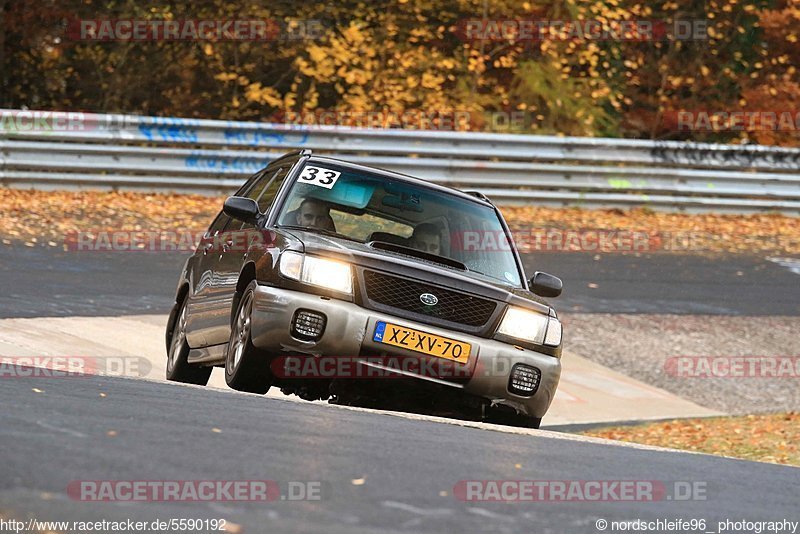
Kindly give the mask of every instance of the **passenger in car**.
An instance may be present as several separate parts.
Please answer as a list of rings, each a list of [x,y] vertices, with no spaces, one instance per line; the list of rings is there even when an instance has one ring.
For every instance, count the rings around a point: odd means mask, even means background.
[[[436,225],[429,223],[423,223],[416,226],[409,240],[409,246],[415,249],[435,255],[441,255],[442,244],[441,235]]]

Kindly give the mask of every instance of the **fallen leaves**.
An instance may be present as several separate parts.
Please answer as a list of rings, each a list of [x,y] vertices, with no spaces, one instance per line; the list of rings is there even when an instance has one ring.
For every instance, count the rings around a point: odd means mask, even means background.
[[[610,209],[553,208],[532,206],[509,206],[500,208],[518,242],[517,235],[526,236],[533,232],[541,239],[538,250],[547,250],[551,244],[547,232],[551,230],[562,231],[555,239],[556,250],[586,250],[582,242],[592,245],[606,237],[612,246],[627,252],[657,252],[664,251],[694,253],[772,253],[779,251],[789,254],[800,254],[800,225],[797,217],[791,217],[772,212],[748,215],[703,213],[695,214],[660,212],[642,208],[626,210]],[[601,246],[594,250],[603,251]]]
[[[206,229],[222,206],[223,198],[198,195],[159,194],[145,193],[86,191],[48,191],[0,189],[0,226],[4,245],[22,241],[25,246],[63,246],[71,233],[97,231],[144,231],[149,232],[170,231],[201,232]]]
[[[790,412],[780,414],[758,415],[669,421],[632,426],[603,428],[585,432],[586,435],[622,441],[735,457],[749,460],[800,466],[800,413]]]
[[[692,214],[657,212],[646,209],[620,209],[590,210],[578,208],[552,208],[532,206],[508,206],[501,209],[519,244],[518,234],[542,233],[551,230],[574,231],[577,235],[562,235],[555,250],[585,250],[580,240],[589,232],[620,232],[628,236],[646,235],[646,252],[667,251],[697,253],[745,253],[800,254],[800,225],[797,218],[773,213],[748,215]],[[71,233],[96,231],[201,232],[207,228],[222,206],[223,197],[153,193],[84,191],[47,191],[0,189],[0,236],[4,245],[21,242],[26,246],[64,246]]]

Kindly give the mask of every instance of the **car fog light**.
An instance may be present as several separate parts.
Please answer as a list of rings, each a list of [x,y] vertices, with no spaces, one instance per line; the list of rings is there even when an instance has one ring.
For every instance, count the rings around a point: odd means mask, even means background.
[[[325,315],[320,313],[308,310],[298,310],[295,315],[292,328],[292,335],[299,339],[318,341],[322,336],[325,330],[327,320]]]
[[[530,396],[534,394],[538,388],[541,377],[541,373],[539,369],[523,364],[515,364],[511,371],[508,389],[513,393],[524,396]]]

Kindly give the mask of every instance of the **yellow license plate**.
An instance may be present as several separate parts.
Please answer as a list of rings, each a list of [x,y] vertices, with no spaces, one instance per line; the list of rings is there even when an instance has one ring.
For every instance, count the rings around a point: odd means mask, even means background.
[[[404,348],[413,351],[462,363],[467,363],[471,349],[470,344],[404,327],[380,321],[376,325],[373,341]]]

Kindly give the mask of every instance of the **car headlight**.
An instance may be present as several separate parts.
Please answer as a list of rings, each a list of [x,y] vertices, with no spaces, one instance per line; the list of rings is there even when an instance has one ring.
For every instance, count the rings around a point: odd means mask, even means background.
[[[544,345],[551,346],[555,347],[561,344],[562,338],[562,325],[559,320],[553,317],[549,317],[548,322],[548,327],[544,342]]]
[[[539,313],[511,306],[507,311],[496,333],[540,345],[557,346],[561,343],[562,332],[561,323],[555,318]]]
[[[321,287],[335,291],[352,295],[352,271],[350,265],[343,262],[306,255],[291,251],[287,251],[281,254],[279,268],[281,275],[304,283]]]

